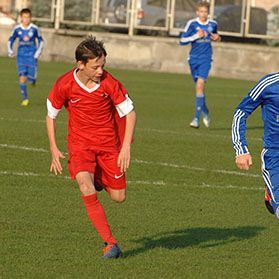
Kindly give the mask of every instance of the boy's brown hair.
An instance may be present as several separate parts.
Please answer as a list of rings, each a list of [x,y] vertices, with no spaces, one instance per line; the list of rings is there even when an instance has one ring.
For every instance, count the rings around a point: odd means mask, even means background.
[[[85,64],[87,63],[89,59],[101,58],[104,55],[106,58],[107,54],[102,41],[97,41],[95,37],[89,35],[86,39],[79,44],[76,49],[75,54],[76,61],[81,61]]]
[[[202,7],[208,8],[207,9],[209,12],[210,6],[209,2],[205,1],[199,1],[196,6],[196,10],[197,10]]]
[[[28,8],[23,8],[20,12],[20,16],[22,16],[22,14],[29,14],[31,17],[32,14],[30,9]]]

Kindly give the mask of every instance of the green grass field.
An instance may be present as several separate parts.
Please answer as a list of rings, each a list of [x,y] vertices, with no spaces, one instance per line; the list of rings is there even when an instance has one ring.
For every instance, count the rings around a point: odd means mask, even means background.
[[[278,238],[279,232],[278,221],[266,211],[263,202],[263,182],[260,171],[260,155],[262,143],[262,123],[259,109],[249,118],[247,136],[254,163],[253,168],[248,172],[239,172],[235,166],[230,134],[233,110],[255,82],[210,78],[206,88],[207,100],[212,115],[212,128],[195,130],[189,128],[194,108],[194,87],[191,76],[110,69],[111,73],[123,82],[135,103],[138,117],[138,122],[132,154],[132,164],[127,175],[127,201],[121,205],[113,203],[103,191],[99,197],[105,209],[113,231],[125,253],[121,260],[104,261],[100,259],[103,244],[87,218],[76,183],[68,179],[67,162],[63,160],[64,172],[62,176],[56,177],[49,173],[50,157],[44,121],[46,110],[46,97],[57,77],[74,66],[63,63],[40,63],[38,85],[34,88],[29,88],[30,106],[21,108],[15,60],[0,57],[1,94],[0,111],[0,147],[1,219],[0,278],[263,278],[267,276],[277,278],[279,273],[277,260],[279,255]],[[64,109],[60,114],[57,123],[57,138],[60,149],[66,152],[67,115]]]

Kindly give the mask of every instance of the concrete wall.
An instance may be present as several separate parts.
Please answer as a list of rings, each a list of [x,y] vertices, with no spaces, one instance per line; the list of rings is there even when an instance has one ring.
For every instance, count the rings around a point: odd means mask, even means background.
[[[189,73],[187,62],[189,47],[183,47],[179,46],[177,38],[158,38],[141,36],[129,37],[123,34],[101,33],[94,34],[100,40],[104,41],[108,53],[107,64],[112,67],[131,69],[137,68],[143,70],[160,71],[164,72]],[[279,71],[279,48],[271,47],[239,44],[227,43],[216,43],[213,45],[214,51],[214,62],[211,72],[211,76],[234,78],[241,79],[256,80],[267,73]],[[42,32],[46,45],[41,59],[45,61],[63,61],[74,62],[74,52],[77,45],[84,37],[86,33],[82,35],[78,32],[71,31],[56,33],[52,30],[43,28]],[[0,27],[0,55],[5,57],[6,53],[7,41],[10,34],[11,28],[4,27]]]

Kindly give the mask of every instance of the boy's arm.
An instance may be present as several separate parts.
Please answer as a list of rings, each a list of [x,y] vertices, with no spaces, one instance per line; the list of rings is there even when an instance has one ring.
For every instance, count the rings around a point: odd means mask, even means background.
[[[120,168],[121,172],[125,172],[129,167],[131,158],[130,157],[130,148],[133,138],[136,122],[136,114],[134,110],[130,111],[125,117],[126,117],[126,124],[125,133],[121,149],[119,154],[118,161],[118,165]]]
[[[52,156],[52,160],[50,168],[50,171],[55,173],[56,176],[58,173],[62,174],[62,167],[60,162],[60,158],[64,159],[65,157],[62,152],[58,149],[56,142],[56,136],[55,138],[56,128],[56,120],[48,115],[46,117],[46,123],[47,131],[50,147],[51,154]]]
[[[212,33],[211,34],[211,40],[217,42],[221,41],[221,37],[218,33],[218,26],[216,22],[215,23],[215,27]]]
[[[37,59],[38,59],[41,54],[43,50],[44,45],[44,41],[42,37],[41,33],[39,29],[37,29],[37,34],[38,46],[36,51],[34,55],[34,58]]]
[[[185,28],[184,32],[181,33],[180,38],[180,42],[179,40],[180,45],[187,45],[195,41],[196,40],[205,36],[204,31],[200,29],[196,32],[192,26],[191,22],[192,21],[188,22]]]
[[[9,38],[7,45],[8,52],[8,56],[11,57],[14,55],[13,46],[14,43],[17,37],[17,33],[15,27],[12,32],[10,37]]]
[[[232,140],[234,149],[236,153],[235,162],[238,168],[241,169],[248,170],[252,164],[252,158],[249,152],[246,139],[246,122],[249,115],[262,103],[263,93],[257,96],[257,98],[253,98],[252,94],[254,89],[253,88],[247,96],[246,96],[235,110],[232,125]],[[256,85],[254,88],[258,87]]]
[[[55,173],[56,176],[59,172],[61,175],[62,171],[62,167],[60,162],[60,158],[65,158],[63,154],[58,148],[56,142],[56,119],[63,105],[65,100],[65,96],[61,90],[60,91],[60,86],[58,81],[57,81],[49,94],[47,101],[47,112],[46,121],[47,133],[49,141],[52,158],[50,169],[50,171]]]

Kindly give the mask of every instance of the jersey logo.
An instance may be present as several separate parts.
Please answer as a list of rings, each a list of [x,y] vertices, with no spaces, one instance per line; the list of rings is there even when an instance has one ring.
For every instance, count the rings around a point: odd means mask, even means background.
[[[102,97],[106,98],[110,95],[108,94],[104,92],[105,93],[101,93],[101,97]]]
[[[31,31],[29,31],[28,34],[29,37],[32,37],[34,33]]]
[[[72,100],[71,98],[70,101],[72,103],[76,103],[80,101],[80,99]]]
[[[124,175],[124,173],[122,173],[122,174],[118,176],[115,174],[115,179],[118,179]]]

